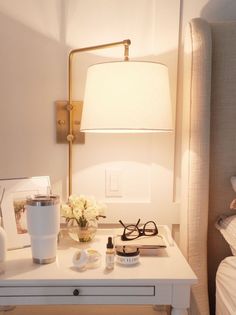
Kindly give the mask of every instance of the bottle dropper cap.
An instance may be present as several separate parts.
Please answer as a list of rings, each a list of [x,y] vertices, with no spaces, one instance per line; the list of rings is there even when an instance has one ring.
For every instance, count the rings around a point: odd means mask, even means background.
[[[108,248],[113,249],[114,246],[112,242],[112,237],[108,237],[107,249]]]

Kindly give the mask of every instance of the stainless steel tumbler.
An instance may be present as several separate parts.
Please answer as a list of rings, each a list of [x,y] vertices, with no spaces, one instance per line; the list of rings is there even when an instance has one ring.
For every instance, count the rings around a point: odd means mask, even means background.
[[[44,195],[35,195],[35,196],[27,198],[26,205],[26,211],[28,231],[31,239],[31,243],[33,262],[40,264],[45,264],[54,262],[56,258],[57,242],[57,237],[59,232],[60,226],[60,201],[59,196],[53,195],[48,196]]]

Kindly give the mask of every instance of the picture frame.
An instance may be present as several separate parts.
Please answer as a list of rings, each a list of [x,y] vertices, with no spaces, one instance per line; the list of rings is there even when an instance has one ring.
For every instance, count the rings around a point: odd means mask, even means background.
[[[7,249],[15,249],[30,246],[30,237],[27,231],[27,226],[25,210],[24,206],[26,202],[26,197],[37,194],[46,194],[50,193],[50,180],[49,176],[40,176],[38,177],[20,178],[0,179],[0,215],[2,218],[2,224],[6,232],[7,236]]]

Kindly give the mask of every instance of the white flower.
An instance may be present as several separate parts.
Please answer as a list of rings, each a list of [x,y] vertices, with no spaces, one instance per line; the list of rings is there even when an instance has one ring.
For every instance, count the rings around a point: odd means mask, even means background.
[[[70,206],[66,204],[62,204],[64,205],[61,205],[61,215],[66,218],[70,218],[69,219],[74,217],[73,214],[72,210]]]
[[[71,195],[69,198],[69,202],[68,200],[69,205],[71,205],[73,207],[78,207],[82,209],[84,208],[86,202],[86,198],[83,196],[79,196]]]
[[[79,219],[83,214],[83,209],[81,209],[81,208],[76,206],[76,207],[73,208],[73,214],[76,219]]]
[[[95,207],[90,207],[86,209],[84,213],[84,216],[88,219],[96,219],[94,218],[98,217],[99,213],[97,208]]]
[[[71,195],[68,200],[68,204],[65,204],[61,206],[61,215],[67,219],[76,219],[77,223],[81,221],[81,220],[86,223],[86,221],[96,219],[100,218],[98,217],[100,216],[104,216],[104,213],[107,208],[105,204],[99,203],[93,198],[95,197],[87,197],[82,195],[78,196],[74,195]]]

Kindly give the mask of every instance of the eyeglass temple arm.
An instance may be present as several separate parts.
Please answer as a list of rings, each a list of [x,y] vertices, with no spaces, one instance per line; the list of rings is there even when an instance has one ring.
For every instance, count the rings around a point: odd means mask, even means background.
[[[125,228],[125,227],[124,223],[120,220],[119,219],[119,223]]]
[[[122,221],[120,219],[119,222],[125,229],[126,227]],[[140,219],[138,219],[137,223],[135,225],[137,228],[139,223],[140,223]]]

